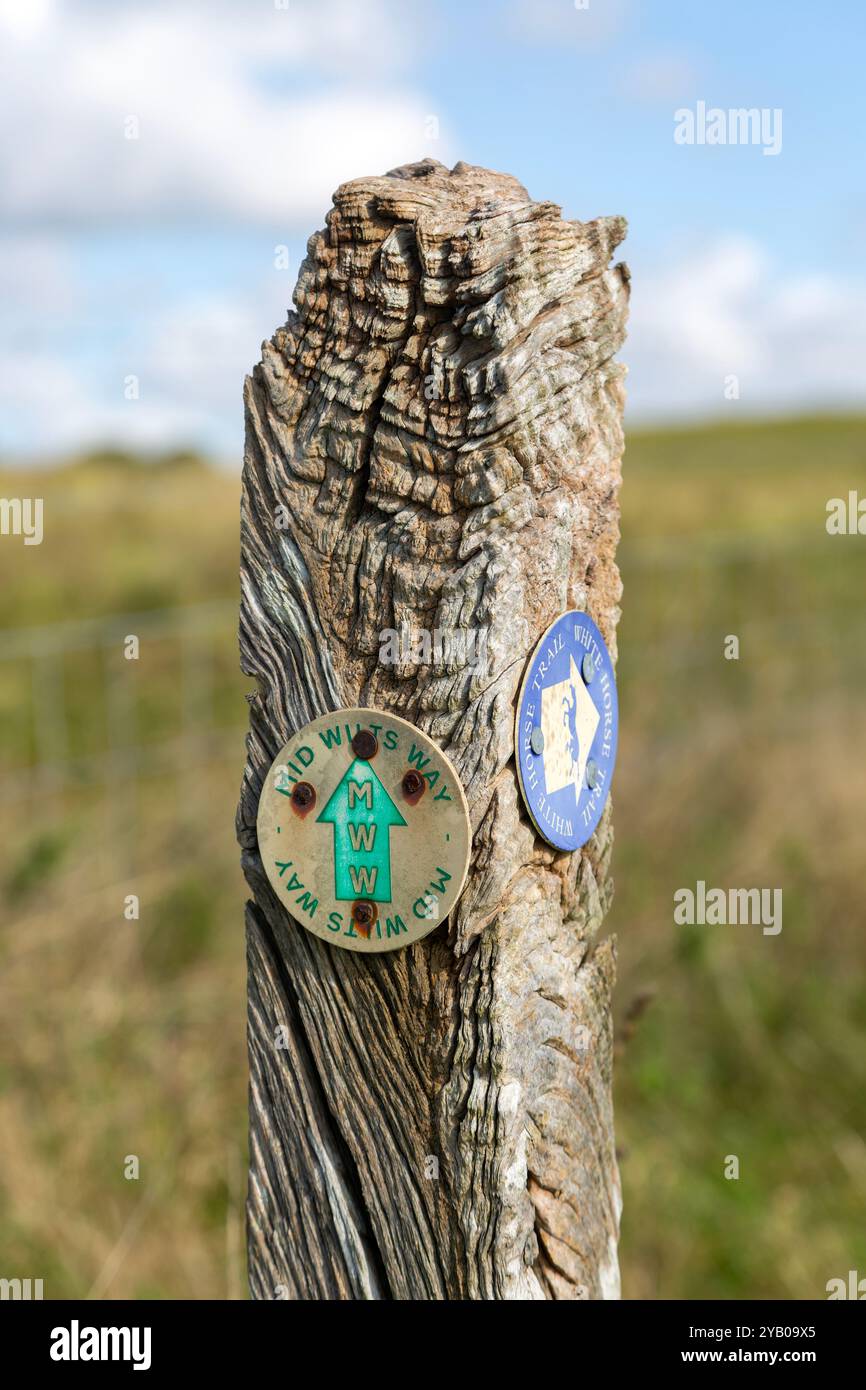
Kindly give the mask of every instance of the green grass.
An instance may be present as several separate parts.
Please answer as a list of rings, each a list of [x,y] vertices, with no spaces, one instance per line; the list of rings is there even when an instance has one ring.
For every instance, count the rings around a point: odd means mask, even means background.
[[[615,790],[615,900],[608,927],[619,936],[616,1105],[624,1199],[621,1259],[625,1297],[823,1297],[827,1279],[866,1269],[862,1198],[866,1176],[866,991],[863,964],[862,828],[866,806],[863,617],[866,538],[826,536],[827,499],[866,489],[866,421],[815,419],[629,433],[622,500],[621,744]],[[127,457],[105,457],[37,475],[0,474],[0,493],[45,497],[45,541],[41,548],[0,548],[0,631],[224,600],[227,612],[187,655],[172,635],[148,637],[144,618],[139,664],[123,663],[120,630],[97,658],[87,647],[61,659],[71,766],[29,802],[0,808],[0,956],[5,982],[0,1034],[0,1242],[4,1274],[45,1278],[47,1296],[218,1297],[242,1295],[245,1138],[243,896],[232,821],[242,763],[246,681],[239,674],[232,607],[237,597],[238,481],[189,458],[146,467]],[[749,927],[675,927],[672,894],[701,878],[713,886],[783,888],[783,932],[774,938]],[[0,662],[0,761],[19,773],[37,759],[31,671],[21,662]],[[134,682],[136,761],[118,749],[116,696]],[[208,733],[196,759],[180,738],[199,726],[206,708]],[[723,659],[726,635],[740,635],[740,660]],[[124,896],[140,895],[140,920],[125,920]],[[142,1163],[138,1182],[122,1176],[128,1154]],[[739,1180],[724,1178],[727,1156],[739,1157]],[[48,689],[59,673],[38,668]],[[102,769],[114,757],[107,796]]]
[[[826,535],[826,501],[853,488],[866,496],[866,429],[863,421],[830,419],[631,435],[625,461],[621,560],[625,592],[619,638],[622,735],[615,795],[617,897],[609,925],[620,937],[619,1019],[633,997],[654,989],[653,1001],[622,1048],[616,1075],[616,1106],[625,1202],[621,1256],[626,1297],[823,1297],[827,1279],[866,1266],[866,1238],[858,1212],[866,1173],[866,1063],[861,1037],[866,1005],[862,943],[866,917],[860,884],[862,825],[866,802],[863,617],[859,608],[866,568],[865,538]],[[723,887],[778,886],[784,894],[783,932],[772,938],[751,927],[674,926],[673,893],[700,880]],[[740,660],[724,660],[724,638],[740,635]],[[738,1181],[724,1178],[725,1158],[734,1153],[741,1163]]]

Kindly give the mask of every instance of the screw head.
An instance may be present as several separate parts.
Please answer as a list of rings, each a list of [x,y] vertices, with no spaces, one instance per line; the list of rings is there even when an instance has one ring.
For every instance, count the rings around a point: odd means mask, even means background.
[[[586,780],[588,788],[593,789],[599,780],[599,770],[597,765],[594,760],[590,759],[587,764],[586,771]]]
[[[315,791],[311,784],[305,782],[301,782],[296,784],[292,791],[291,798],[292,803],[297,807],[301,809],[305,809],[311,806],[315,800]]]
[[[355,734],[351,744],[352,750],[356,757],[362,760],[371,760],[378,751],[378,741],[371,731],[362,729]]]
[[[375,905],[367,900],[357,900],[353,903],[352,912],[352,917],[356,925],[363,931],[369,932],[377,917]]]
[[[595,672],[595,664],[591,653],[586,653],[583,658],[582,665],[582,675],[586,684],[590,684],[594,678]]]
[[[540,726],[536,726],[532,730],[530,737],[530,746],[531,750],[534,754],[539,755],[543,752],[544,746],[544,735]]]
[[[402,780],[402,789],[405,795],[409,797],[417,797],[423,790],[426,784],[424,779],[418,771],[410,768],[405,774]]]

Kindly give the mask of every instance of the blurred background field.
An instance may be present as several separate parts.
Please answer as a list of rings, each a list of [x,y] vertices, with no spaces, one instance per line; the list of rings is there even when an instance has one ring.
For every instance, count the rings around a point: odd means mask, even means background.
[[[866,492],[866,419],[817,418],[629,433],[624,470],[620,655],[621,743],[614,795],[616,900],[608,925],[619,939],[617,1126],[625,1200],[621,1257],[625,1298],[824,1298],[827,1280],[866,1268],[866,1094],[863,843],[866,809],[864,538],[826,535],[827,499]],[[45,541],[39,548],[4,539],[0,580],[0,970],[0,1275],[44,1278],[46,1297],[244,1297],[245,1111],[243,886],[233,828],[247,714],[236,646],[238,479],[189,454],[147,459],[107,452],[26,476],[0,470],[0,495],[45,497]],[[672,894],[701,880],[715,886],[783,889],[783,931],[773,938],[754,927],[675,927]],[[739,1157],[740,1180],[724,1179],[726,1155]],[[126,1156],[139,1156],[140,1180],[124,1179]],[[740,660],[725,660],[726,636],[739,636]],[[140,920],[123,915],[129,893],[140,897]],[[139,636],[140,659],[123,658],[127,636]]]

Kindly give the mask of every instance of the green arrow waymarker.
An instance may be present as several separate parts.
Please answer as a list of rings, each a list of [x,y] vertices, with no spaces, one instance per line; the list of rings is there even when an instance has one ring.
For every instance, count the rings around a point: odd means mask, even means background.
[[[356,758],[343,776],[317,819],[318,823],[332,824],[334,828],[334,895],[337,900],[365,899],[385,903],[390,902],[392,897],[391,880],[390,828],[405,826],[406,822],[369,762]]]
[[[298,731],[278,753],[263,781],[256,824],[259,853],[270,883],[292,922],[334,946],[354,952],[390,952],[414,944],[442,925],[462,892],[468,868],[472,834],[467,802],[456,770],[440,747],[423,731],[393,713],[367,707],[350,707],[321,715]]]

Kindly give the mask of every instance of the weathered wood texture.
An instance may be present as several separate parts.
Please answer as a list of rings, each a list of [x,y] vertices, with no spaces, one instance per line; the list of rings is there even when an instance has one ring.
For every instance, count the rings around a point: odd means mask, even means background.
[[[513,755],[514,702],[525,662],[543,629],[566,608],[587,608],[614,653],[621,587],[616,564],[624,370],[612,360],[624,337],[629,274],[608,262],[626,227],[620,217],[567,223],[553,204],[534,202],[514,179],[478,168],[425,162],[341,186],[324,230],[311,237],[290,313],[247,382],[242,538],[241,664],[257,680],[238,823],[244,869],[255,899],[248,908],[251,1166],[248,1206],[251,1291],[258,1298],[532,1299],[617,1297],[620,1194],[613,1139],[610,998],[615,969],[614,945],[599,934],[610,897],[611,807],[582,853],[558,855],[535,836],[519,798]],[[353,704],[385,707],[410,719],[439,741],[462,775],[471,810],[475,847],[465,895],[449,921],[405,951],[372,957],[344,953],[306,932],[277,902],[256,854],[256,810],[263,776],[283,741],[325,710]],[[415,629],[489,630],[485,671],[380,662],[380,632],[403,625]]]

